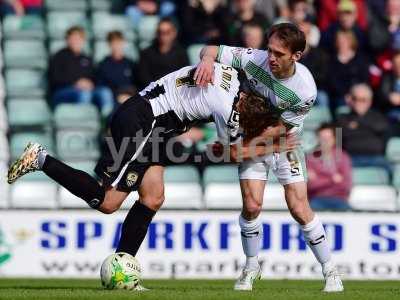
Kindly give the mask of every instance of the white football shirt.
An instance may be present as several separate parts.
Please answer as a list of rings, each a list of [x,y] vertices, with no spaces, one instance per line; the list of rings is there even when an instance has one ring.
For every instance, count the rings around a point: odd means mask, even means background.
[[[196,67],[192,66],[185,67],[169,74],[156,81],[151,83],[143,90],[139,94],[148,98],[150,97],[150,102],[155,117],[168,113],[173,112],[182,122],[202,120],[212,120],[215,122],[219,139],[223,143],[231,143],[238,139],[239,125],[239,114],[234,110],[235,98],[238,97],[240,83],[238,79],[238,73],[233,67],[216,63],[214,64],[215,74],[215,82],[204,88],[196,86],[193,79],[193,75]]]
[[[244,71],[249,82],[252,90],[270,101],[279,112],[283,121],[301,131],[304,119],[311,108],[317,96],[317,88],[313,77],[308,69],[300,63],[295,63],[295,73],[291,77],[284,79],[279,79],[274,76],[270,70],[267,60],[268,56],[268,51],[235,47],[230,47],[221,45],[218,52],[217,61],[222,63]]]

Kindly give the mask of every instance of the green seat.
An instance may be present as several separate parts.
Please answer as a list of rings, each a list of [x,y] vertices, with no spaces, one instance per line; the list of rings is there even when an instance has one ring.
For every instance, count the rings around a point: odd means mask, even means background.
[[[93,32],[96,39],[105,40],[109,32],[117,30],[122,32],[125,38],[129,41],[135,41],[135,33],[129,22],[128,18],[122,15],[115,15],[104,12],[98,12],[93,14],[92,19]]]
[[[207,150],[207,145],[208,145],[212,144],[218,140],[217,130],[216,127],[215,123],[208,123],[202,128],[204,136],[203,139],[195,144],[196,148],[199,152],[203,152]]]
[[[389,161],[399,163],[400,161],[400,138],[398,137],[392,137],[388,142],[386,149],[386,157]]]
[[[94,60],[95,62],[99,62],[105,58],[106,56],[110,55],[110,49],[108,43],[104,41],[97,41],[94,46]],[[130,58],[131,59],[135,62],[139,60],[139,54],[137,49],[134,45],[133,43],[126,43],[125,52],[126,57]]]
[[[400,189],[400,165],[397,165],[394,170],[393,181],[393,185],[398,189]]]
[[[3,25],[4,39],[40,39],[42,40],[46,38],[45,27],[44,22],[41,17],[33,15],[19,16],[9,15],[4,18]]]
[[[89,159],[93,160],[98,159],[100,154],[98,142],[98,131],[87,130],[73,129],[68,129],[66,130],[58,130],[56,134],[57,148],[58,157],[63,160],[76,160]]]
[[[151,43],[155,37],[158,24],[160,19],[156,16],[143,16],[137,28],[140,44],[142,44],[142,42]],[[142,45],[138,46],[142,49],[143,49]]]
[[[168,166],[165,170],[164,179],[166,183],[199,183],[200,179],[198,171],[195,167],[191,166]]]
[[[315,131],[304,131],[302,135],[301,143],[303,148],[306,153],[309,153],[313,151],[317,147],[318,143],[318,139],[316,134]]]
[[[386,170],[382,168],[376,167],[355,167],[357,168],[353,168],[352,175],[353,181],[353,185],[385,185],[389,184],[389,176]]]
[[[96,131],[100,130],[100,126],[99,115],[98,109],[92,104],[59,104],[55,110],[54,117],[55,127],[58,129],[87,129],[91,130]]]
[[[336,115],[340,115],[347,114],[351,112],[351,108],[350,107],[346,105],[341,105],[343,106],[339,106],[335,111]]]
[[[31,97],[40,98],[44,96],[45,92],[46,86],[44,78],[44,74],[42,71],[29,69],[7,69],[5,73],[6,87],[8,97]]]
[[[322,123],[326,122],[330,122],[332,119],[329,109],[329,108],[321,106],[314,106],[307,115],[304,122],[304,128],[308,130],[314,130],[318,128]]]
[[[60,39],[50,40],[49,49],[50,55],[54,55],[55,54],[60,50],[66,47],[66,41]],[[84,53],[89,56],[91,56],[92,52],[92,50],[90,46],[90,44],[87,39],[84,45],[83,52]]]
[[[203,44],[192,44],[194,45],[190,45],[187,49],[187,52],[189,59],[190,64],[193,65],[199,63],[200,59],[200,53],[202,49],[205,45]]]
[[[36,126],[47,127],[51,125],[51,114],[47,104],[44,99],[34,99],[24,100],[16,100],[8,101],[8,108],[9,124],[11,127],[32,126]]]
[[[45,6],[48,10],[63,11],[67,10],[78,11],[83,11],[87,10],[88,6],[86,0],[66,0],[68,1],[62,0],[46,0],[45,2]]]
[[[48,31],[50,38],[55,39],[65,39],[65,34],[68,29],[73,26],[80,26],[84,28],[88,39],[91,35],[90,27],[86,17],[85,13],[79,11],[77,12],[49,12],[47,18],[48,19],[47,26]],[[68,2],[67,0],[63,2]]]
[[[207,186],[208,184],[215,183],[239,183],[238,172],[237,166],[235,165],[223,165],[219,166],[211,166],[206,168],[203,177],[204,185]]]
[[[108,0],[91,0],[89,1],[90,9],[93,11],[110,11],[112,6],[112,1]]]
[[[16,133],[11,135],[10,143],[10,147],[11,157],[14,160],[20,156],[23,152],[26,146],[30,142],[35,142],[39,143],[45,147],[49,153],[54,153],[54,144],[51,136],[49,133],[27,132],[22,133]]]
[[[7,68],[30,68],[47,69],[47,52],[43,42],[39,40],[8,40],[4,42],[4,56],[5,64]]]

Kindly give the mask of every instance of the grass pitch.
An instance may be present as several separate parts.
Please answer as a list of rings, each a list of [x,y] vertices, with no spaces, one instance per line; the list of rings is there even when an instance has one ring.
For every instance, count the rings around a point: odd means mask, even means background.
[[[43,299],[64,299],[73,300],[98,299],[105,300],[110,299],[114,300],[125,299],[189,300],[196,299],[204,300],[208,299],[217,300],[271,299],[276,300],[305,299],[309,300],[326,299],[358,299],[362,300],[391,299],[400,299],[400,283],[395,281],[344,281],[345,292],[338,294],[326,294],[320,292],[323,282],[319,281],[265,280],[256,282],[254,292],[236,292],[232,290],[233,280],[146,280],[143,285],[152,290],[147,292],[113,291],[103,290],[98,280],[33,279],[0,279],[0,300],[7,299],[13,300],[22,299],[38,300]]]

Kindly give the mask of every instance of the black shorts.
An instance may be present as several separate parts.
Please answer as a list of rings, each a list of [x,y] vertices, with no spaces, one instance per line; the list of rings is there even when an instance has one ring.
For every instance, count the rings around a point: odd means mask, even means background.
[[[155,128],[165,127],[163,123],[154,116],[150,103],[145,99],[139,95],[128,100],[118,108],[112,118],[110,127],[111,131],[111,136],[106,138],[106,142],[100,159],[95,169],[96,174],[102,179],[103,186],[108,187],[116,187],[118,191],[130,192],[138,189],[148,168],[153,165],[165,165],[165,147],[168,137],[162,136],[163,142],[158,141],[156,146],[153,150],[152,142]]]

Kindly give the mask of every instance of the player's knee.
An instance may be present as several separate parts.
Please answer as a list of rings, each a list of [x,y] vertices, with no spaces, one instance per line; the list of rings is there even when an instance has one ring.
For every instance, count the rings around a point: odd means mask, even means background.
[[[142,203],[148,207],[149,208],[156,211],[160,209],[165,199],[164,193],[164,189],[162,188],[158,188],[160,189],[154,189],[150,191],[143,193],[143,192],[139,194]]]
[[[118,210],[120,207],[120,206],[116,204],[111,202],[107,202],[105,201],[100,207],[100,211],[105,214],[111,214]]]
[[[253,219],[257,217],[260,213],[262,208],[262,200],[258,199],[249,193],[248,195],[246,195],[243,207],[242,214],[246,219]]]

